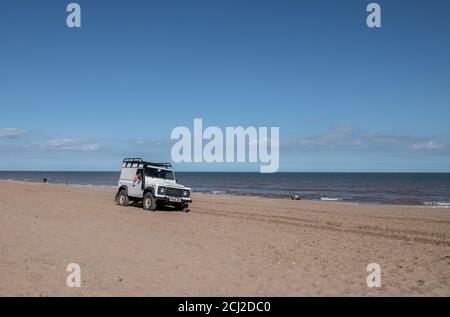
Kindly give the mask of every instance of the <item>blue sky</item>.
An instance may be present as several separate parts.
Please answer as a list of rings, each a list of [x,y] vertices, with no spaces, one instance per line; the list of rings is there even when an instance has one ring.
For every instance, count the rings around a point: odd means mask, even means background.
[[[172,0],[166,1],[78,1],[82,11],[82,29],[69,29],[66,25],[66,6],[70,1],[55,0],[43,1],[3,0],[0,4],[0,170],[117,170],[123,156],[143,156],[150,160],[170,160],[170,132],[177,126],[192,127],[194,118],[202,118],[205,126],[280,126],[280,171],[450,171],[450,3],[446,1],[378,1],[382,9],[382,29],[370,29],[365,25],[367,1],[352,0],[340,1]],[[257,171],[257,165],[196,163],[176,166],[181,170],[206,171]]]

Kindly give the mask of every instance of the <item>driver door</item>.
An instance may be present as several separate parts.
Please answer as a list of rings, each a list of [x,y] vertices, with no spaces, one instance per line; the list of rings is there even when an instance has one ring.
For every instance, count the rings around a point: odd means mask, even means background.
[[[143,171],[142,169],[138,169],[134,178],[128,189],[128,195],[134,197],[142,198],[143,176]]]

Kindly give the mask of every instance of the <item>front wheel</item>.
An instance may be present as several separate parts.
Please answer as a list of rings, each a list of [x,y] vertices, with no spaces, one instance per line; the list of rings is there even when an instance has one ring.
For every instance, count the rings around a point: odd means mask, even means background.
[[[144,210],[155,211],[157,206],[156,201],[151,192],[149,192],[145,194],[143,198],[143,208]]]
[[[116,205],[125,206],[127,206],[129,203],[129,199],[125,190],[121,190],[117,195],[116,193],[116,197],[115,199]]]

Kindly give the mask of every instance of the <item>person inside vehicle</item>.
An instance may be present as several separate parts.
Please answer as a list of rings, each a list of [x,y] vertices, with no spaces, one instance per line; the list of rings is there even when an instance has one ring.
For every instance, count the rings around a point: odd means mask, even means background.
[[[134,175],[133,181],[134,183],[138,183],[141,182],[142,178],[143,171],[142,169],[138,169],[135,176]]]

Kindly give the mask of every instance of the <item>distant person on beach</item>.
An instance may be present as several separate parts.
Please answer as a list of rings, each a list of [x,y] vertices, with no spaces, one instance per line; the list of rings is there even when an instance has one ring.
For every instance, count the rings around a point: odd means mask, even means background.
[[[43,178],[43,183],[47,183],[47,181],[48,183],[47,178]]]

